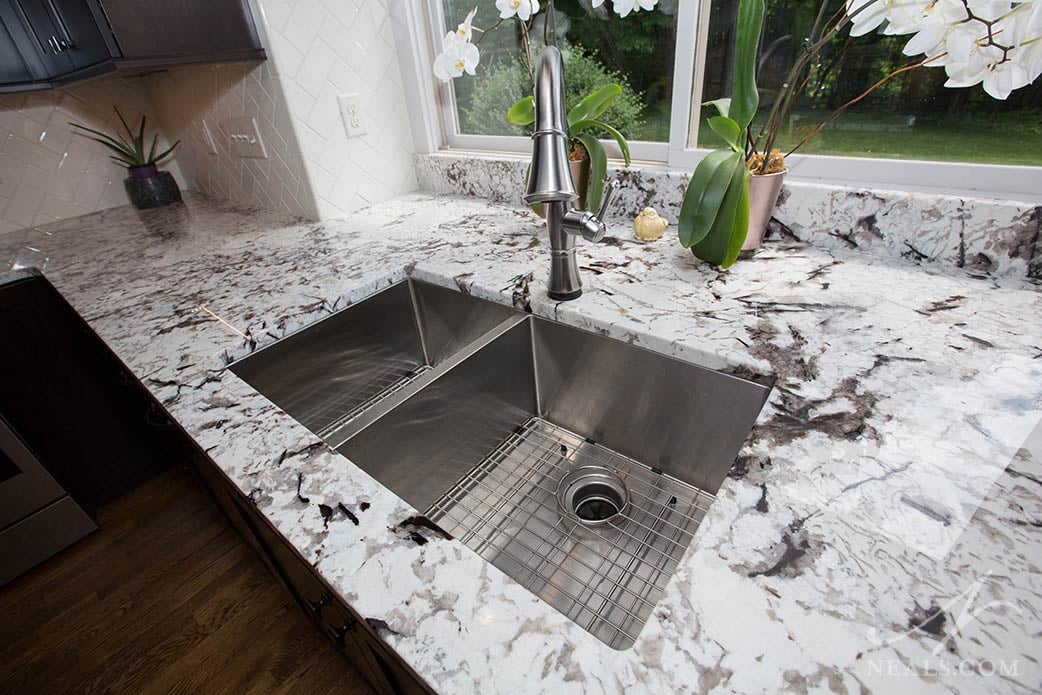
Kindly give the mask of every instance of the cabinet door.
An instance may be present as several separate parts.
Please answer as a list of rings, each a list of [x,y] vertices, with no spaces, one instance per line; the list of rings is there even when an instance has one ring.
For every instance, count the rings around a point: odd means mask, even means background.
[[[23,47],[15,37],[18,36],[24,40],[24,33],[18,24],[9,27],[9,19],[0,14],[0,84],[27,82],[36,79],[22,53]]]
[[[48,78],[58,78],[107,60],[112,57],[105,35],[107,28],[103,31],[88,0],[9,0],[22,16],[28,26],[33,47],[42,63]]]
[[[191,458],[201,481],[232,524],[261,558],[303,611],[377,692],[389,695],[432,693],[407,667],[368,630],[354,610],[342,602],[318,577],[313,570],[262,517],[259,511],[214,468],[214,464],[200,454]]]
[[[37,277],[0,287],[0,325],[3,331],[0,346],[0,411],[40,460],[75,500],[89,508],[122,492],[178,459],[162,431],[150,423],[151,398],[145,393],[133,391],[122,385],[117,375],[125,370],[122,364],[45,279]]]
[[[73,71],[72,60],[62,52],[57,42],[57,29],[54,25],[54,21],[41,0],[0,0],[0,14],[9,33],[19,45],[22,59],[27,66],[34,80],[43,80],[56,75],[63,75]]]
[[[291,550],[239,493],[227,490],[224,495],[236,510],[242,524],[254,538],[250,545],[259,550],[262,558],[279,581],[290,593],[299,607],[348,660],[360,675],[376,688],[380,689],[378,674],[367,653],[359,648],[355,641],[355,635],[358,623],[354,615],[341,613],[332,592],[313,574],[309,566]]]
[[[88,0],[42,0],[53,19],[57,33],[56,40],[63,53],[67,54],[75,69],[85,68],[111,58],[112,54],[104,35],[107,31],[107,26],[103,29],[97,20]]]
[[[146,2],[139,0],[102,0],[102,5],[124,58],[129,60],[146,59],[168,59],[172,62],[187,58],[193,61],[204,61],[212,57],[260,50],[261,46],[254,26],[253,19],[246,0],[169,0]]]
[[[403,662],[375,637],[364,631],[359,631],[356,638],[366,649],[370,657],[379,670],[382,681],[390,691],[396,695],[432,695],[433,691],[428,688],[424,683],[405,666]]]

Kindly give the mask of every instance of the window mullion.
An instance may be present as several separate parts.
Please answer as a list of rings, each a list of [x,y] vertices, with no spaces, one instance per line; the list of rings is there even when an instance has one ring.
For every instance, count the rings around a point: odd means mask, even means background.
[[[669,151],[669,164],[679,164],[679,160],[685,159],[684,153],[697,139],[698,119],[703,69],[705,60],[705,37],[707,33],[710,0],[682,0],[678,5],[677,24],[670,126]]]

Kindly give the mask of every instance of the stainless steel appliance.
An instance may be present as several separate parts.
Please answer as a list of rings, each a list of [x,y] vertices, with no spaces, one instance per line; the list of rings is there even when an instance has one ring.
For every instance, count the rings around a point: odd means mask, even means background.
[[[4,584],[93,531],[97,526],[47,470],[2,416],[0,416],[0,585]]]

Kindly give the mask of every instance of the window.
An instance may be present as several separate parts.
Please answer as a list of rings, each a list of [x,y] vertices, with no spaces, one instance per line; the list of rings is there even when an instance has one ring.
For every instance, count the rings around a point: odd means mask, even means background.
[[[943,87],[946,77],[943,69],[921,68],[890,80],[843,114],[800,148],[802,154],[817,154],[1028,165],[1042,165],[1042,80],[1014,92],[1005,102],[991,98],[979,88],[953,89]],[[902,52],[908,36],[886,36],[874,33],[848,41],[834,41],[799,104],[793,111],[778,142],[783,152],[797,144],[815,125],[836,108],[854,98],[893,70],[911,62]],[[800,47],[800,38],[809,34],[817,3],[804,0],[768,0],[757,81],[762,91],[759,116],[761,124]],[[727,96],[731,77],[729,70],[738,0],[712,0],[702,101]],[[701,128],[697,139],[701,147],[718,147],[721,143],[709,128]],[[843,7],[843,2],[832,0],[829,14]]]
[[[619,20],[605,5],[595,10],[579,0],[561,0],[556,3],[558,16],[557,37],[564,56],[567,99],[570,105],[595,89],[608,83],[618,83],[624,90],[605,115],[605,121],[615,125],[628,139],[655,142],[668,142],[676,29],[675,2],[671,12],[665,4],[659,11],[630,16],[629,21]],[[513,103],[532,92],[526,68],[516,59],[524,44],[516,23],[503,22],[495,30],[476,36],[482,55],[477,77],[452,81],[460,133],[478,135],[525,135],[525,129],[505,122],[504,114]],[[444,14],[446,25],[455,28],[475,6],[472,0],[445,0]],[[487,0],[478,5],[474,26],[493,27],[500,19],[494,3]],[[545,10],[533,23],[533,51],[542,45],[540,36],[546,16]]]
[[[1006,102],[990,98],[978,86],[966,89],[944,88],[944,69],[920,68],[896,77],[852,106],[788,160],[794,177],[829,182],[961,193],[967,191],[1030,200],[1042,196],[1042,80],[1014,92]],[[659,0],[655,8],[620,18],[610,11],[611,0],[594,9],[591,0],[556,0],[557,36],[564,55],[569,104],[604,82],[618,82],[624,90],[605,117],[629,139],[635,159],[689,169],[720,142],[703,121],[708,113],[702,102],[728,95],[738,0]],[[415,74],[410,86],[420,92],[429,121],[427,151],[443,148],[526,153],[531,147],[524,128],[506,122],[506,109],[531,91],[527,73],[517,59],[525,39],[513,21],[500,22],[495,0],[428,0],[410,15],[414,39],[409,47]],[[784,152],[797,144],[824,116],[909,59],[900,52],[909,37],[872,34],[848,40],[845,32],[826,52],[805,93],[793,109],[777,142]],[[762,123],[818,9],[816,0],[766,0],[767,10],[759,61],[760,111],[757,119]],[[496,31],[474,32],[482,56],[476,73],[444,83],[435,80],[430,67],[446,32],[460,23],[477,6],[473,26]],[[544,0],[529,37],[535,54],[541,46],[542,25],[548,9]],[[829,11],[842,9],[844,0],[831,0]],[[612,141],[604,140],[610,155],[620,155]]]

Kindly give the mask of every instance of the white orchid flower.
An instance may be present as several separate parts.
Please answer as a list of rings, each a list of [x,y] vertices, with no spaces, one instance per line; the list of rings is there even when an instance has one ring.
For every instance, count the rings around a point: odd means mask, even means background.
[[[846,8],[852,24],[850,36],[861,36],[881,27],[885,35],[912,35],[902,51],[907,55],[925,55],[928,66],[944,66],[948,78],[945,87],[969,87],[981,84],[986,93],[997,99],[1006,99],[1012,91],[1031,83],[1042,74],[1042,0],[898,0],[846,0]],[[1009,49],[999,48],[995,42]],[[972,15],[968,19],[967,8]]]
[[[890,0],[887,4],[887,24],[883,32],[887,35],[903,35],[916,32],[922,24],[927,11],[934,3],[929,0]]]
[[[888,9],[886,0],[847,0],[846,5],[847,13],[851,20],[852,24],[850,31],[850,36],[857,37],[865,35],[875,30],[886,21]]]
[[[496,6],[500,13],[500,18],[505,19],[515,16],[522,21],[527,21],[534,15],[538,13],[540,8],[538,0],[496,0]]]
[[[636,12],[642,10],[649,11],[654,8],[659,0],[613,0],[613,8],[619,17],[623,18],[627,16],[632,12]],[[603,4],[603,0],[594,0],[593,5],[595,8]]]
[[[446,35],[445,46],[451,41],[457,43],[464,44],[472,42],[472,22],[477,10],[476,6],[466,17],[464,22],[460,23],[454,32],[450,32]]]
[[[1028,84],[1042,76],[1042,0],[1035,0],[1032,7],[1022,10],[1026,15],[1019,16],[1013,32],[1014,43],[1017,47],[1013,59],[1023,68]]]
[[[435,75],[442,81],[447,82],[454,78],[459,77],[465,72],[470,75],[474,75],[481,56],[478,47],[472,43],[464,43],[454,42],[445,46],[444,50],[435,58],[433,68]]]

